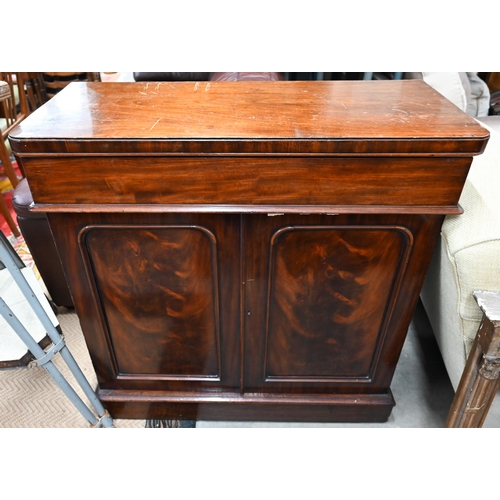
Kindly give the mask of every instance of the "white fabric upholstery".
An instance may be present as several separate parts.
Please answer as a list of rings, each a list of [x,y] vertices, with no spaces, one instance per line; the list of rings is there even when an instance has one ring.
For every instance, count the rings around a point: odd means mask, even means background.
[[[483,117],[488,116],[490,105],[490,92],[487,84],[474,73],[467,73],[468,81],[469,79],[471,96],[466,111],[470,116],[479,117]]]
[[[457,72],[423,72],[422,75],[423,80],[458,107],[463,111],[466,111],[468,106],[468,101],[470,97],[470,86],[466,74]]]
[[[445,217],[441,233],[441,241],[437,248],[423,288],[421,296],[439,345],[449,375],[453,385],[456,389],[481,318],[481,313],[472,296],[474,290],[500,290],[500,133],[483,124],[490,132],[490,139],[483,155],[475,157],[459,202],[465,211],[462,215]]]
[[[461,319],[457,311],[457,305],[459,301],[459,288],[453,263],[449,257],[446,246],[441,239],[437,246],[422,290],[421,297],[423,303],[434,333],[449,376],[453,386],[457,388],[465,363],[466,356],[462,333],[464,329]]]
[[[462,73],[452,73],[454,72],[442,73],[432,72],[430,73],[422,73],[422,77],[425,83],[429,84],[432,88],[436,90],[463,111],[467,110],[468,103],[468,99],[470,88],[467,81],[467,78],[464,78]]]
[[[405,79],[422,79],[454,104],[461,110],[474,117],[483,117],[488,115],[490,104],[490,92],[486,83],[478,77],[476,73],[470,72],[411,72],[403,74]]]

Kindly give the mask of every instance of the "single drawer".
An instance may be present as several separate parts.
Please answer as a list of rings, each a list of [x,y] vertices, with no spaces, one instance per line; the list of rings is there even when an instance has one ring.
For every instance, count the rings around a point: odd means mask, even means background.
[[[259,205],[263,210],[309,206],[308,210],[321,210],[325,207],[380,207],[387,209],[391,207],[432,207],[436,210],[456,207],[472,158],[330,157],[208,157],[188,156],[152,157],[140,156],[58,156],[24,158],[24,164],[36,204],[103,205],[147,205],[153,212],[164,205],[204,207],[208,210],[247,210],[259,211]]]

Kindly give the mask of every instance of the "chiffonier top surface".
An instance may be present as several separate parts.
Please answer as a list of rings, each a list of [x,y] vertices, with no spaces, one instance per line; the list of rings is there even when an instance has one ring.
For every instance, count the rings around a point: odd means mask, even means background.
[[[482,153],[489,135],[486,130],[421,80],[398,81],[220,82],[72,83],[47,103],[29,116],[10,135],[13,150],[17,155],[50,154],[267,154],[427,155],[466,156]]]

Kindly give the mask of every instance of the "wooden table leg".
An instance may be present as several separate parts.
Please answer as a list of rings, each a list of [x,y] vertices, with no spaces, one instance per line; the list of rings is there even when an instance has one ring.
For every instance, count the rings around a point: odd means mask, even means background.
[[[473,295],[484,314],[479,328],[447,419],[445,426],[449,428],[462,427],[477,428],[482,427],[490,407],[500,384],[500,292],[478,291]]]

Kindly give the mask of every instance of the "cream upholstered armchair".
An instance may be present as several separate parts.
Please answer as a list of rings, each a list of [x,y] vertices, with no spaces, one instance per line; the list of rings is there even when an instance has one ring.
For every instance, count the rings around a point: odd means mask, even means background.
[[[490,139],[484,153],[474,159],[460,199],[460,204],[465,211],[462,215],[446,217],[442,227],[440,242],[437,247],[421,293],[421,297],[435,335],[448,373],[453,386],[457,392],[447,424],[451,427],[463,426],[481,427],[498,386],[500,351],[495,345],[500,335],[497,316],[500,309],[500,293],[489,293],[487,307],[479,294],[479,306],[473,295],[475,291],[500,292],[500,116],[484,116],[487,101],[472,103],[458,94],[450,96],[452,101],[480,121],[490,132]],[[471,359],[460,388],[459,386],[469,355]],[[473,346],[476,336],[479,336],[479,347]],[[482,110],[483,117],[477,115],[478,110]]]

